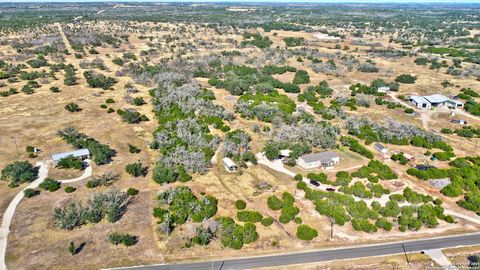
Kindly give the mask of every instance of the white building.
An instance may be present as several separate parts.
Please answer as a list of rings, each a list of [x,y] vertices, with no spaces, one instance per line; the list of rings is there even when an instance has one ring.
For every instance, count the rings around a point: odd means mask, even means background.
[[[388,154],[388,149],[386,147],[379,143],[376,143],[374,146],[375,149],[383,155],[384,155],[384,156]]]
[[[326,168],[332,167],[337,164],[338,164],[340,160],[340,156],[336,153],[331,151],[327,151],[325,152],[310,154],[308,154],[301,156],[297,159],[297,164],[301,167],[305,169],[312,169],[321,167]]]
[[[226,170],[230,172],[236,172],[237,170],[237,166],[230,158],[226,157],[224,159],[223,157],[223,162]]]
[[[78,150],[67,152],[54,154],[52,155],[52,159],[55,164],[56,164],[62,159],[71,156],[75,158],[80,158],[83,160],[88,159],[90,156],[89,150],[87,149],[78,149]]]
[[[377,90],[377,92],[381,93],[385,93],[389,91],[390,91],[390,87],[386,86],[381,86],[383,87],[379,87]]]
[[[427,108],[427,109],[431,108],[431,103],[423,97],[419,96],[410,96],[409,98],[410,102],[411,102],[418,108]]]

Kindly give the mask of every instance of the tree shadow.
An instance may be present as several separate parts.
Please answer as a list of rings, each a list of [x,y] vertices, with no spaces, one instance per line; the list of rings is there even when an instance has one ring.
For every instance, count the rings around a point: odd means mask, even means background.
[[[83,242],[75,249],[74,254],[77,254],[81,252],[86,245],[86,242]]]

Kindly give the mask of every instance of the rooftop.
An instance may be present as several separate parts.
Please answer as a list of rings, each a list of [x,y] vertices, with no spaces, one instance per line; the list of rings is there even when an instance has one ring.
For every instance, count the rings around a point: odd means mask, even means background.
[[[236,167],[236,165],[230,158],[226,157],[224,158],[223,159],[224,164],[228,167]]]
[[[414,101],[414,102],[418,104],[431,103],[428,100],[423,97],[419,96],[410,96],[410,99]]]
[[[425,99],[432,103],[443,103],[451,100],[447,97],[443,95],[439,94],[433,94],[435,95],[425,96],[424,97]]]
[[[322,152],[318,153],[308,154],[300,156],[299,159],[302,159],[304,162],[309,163],[315,162],[318,161],[328,161],[334,158],[339,158],[339,156],[337,153],[330,151],[325,151],[327,152]]]
[[[80,149],[76,150],[68,152],[54,154],[53,153],[52,158],[54,162],[58,161],[63,158],[65,158],[69,156],[78,157],[86,156],[90,155],[89,150],[87,149]]]

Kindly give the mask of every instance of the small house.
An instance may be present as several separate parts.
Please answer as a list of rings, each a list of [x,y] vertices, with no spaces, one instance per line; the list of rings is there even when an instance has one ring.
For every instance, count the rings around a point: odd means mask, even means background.
[[[379,87],[377,90],[377,92],[381,93],[385,93],[389,91],[390,91],[390,87],[386,86],[381,86],[383,87]]]
[[[232,172],[236,172],[237,170],[237,166],[230,158],[226,157],[224,158],[223,159],[224,167],[225,167],[227,171]]]
[[[79,149],[77,150],[68,152],[53,154],[52,157],[53,162],[56,164],[62,159],[67,157],[71,156],[75,158],[79,158],[82,160],[88,159],[90,156],[89,150],[87,149]]]
[[[297,159],[297,163],[301,168],[306,169],[312,169],[321,167],[326,168],[330,168],[339,163],[340,157],[338,154],[332,151],[325,151],[327,152],[323,152],[303,155],[301,156]]]
[[[386,147],[379,143],[376,143],[374,146],[375,149],[383,155],[384,155],[384,156],[388,154],[388,149]]]

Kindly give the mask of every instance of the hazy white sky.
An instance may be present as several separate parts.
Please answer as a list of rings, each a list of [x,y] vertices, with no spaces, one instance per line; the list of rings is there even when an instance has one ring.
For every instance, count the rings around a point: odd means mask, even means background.
[[[458,3],[479,3],[480,5],[480,0],[454,0],[456,1],[448,0],[391,0],[387,1],[377,0],[244,0],[240,1],[236,0],[207,0],[209,1],[201,0],[169,0],[165,1],[149,0],[109,0],[105,1],[93,0],[0,0],[0,2],[7,2],[11,3],[18,2],[194,2],[198,3],[201,2],[205,3],[212,2],[235,2],[258,3],[266,2],[271,3],[449,3],[453,4]]]

